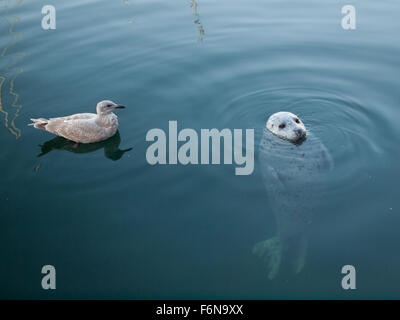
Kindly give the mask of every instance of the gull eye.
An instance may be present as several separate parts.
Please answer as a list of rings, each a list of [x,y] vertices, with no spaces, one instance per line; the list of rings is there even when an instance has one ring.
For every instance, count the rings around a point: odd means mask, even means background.
[[[296,123],[300,123],[299,119],[297,117],[295,120]]]
[[[285,128],[287,126],[284,124],[280,124],[279,127],[281,129]]]

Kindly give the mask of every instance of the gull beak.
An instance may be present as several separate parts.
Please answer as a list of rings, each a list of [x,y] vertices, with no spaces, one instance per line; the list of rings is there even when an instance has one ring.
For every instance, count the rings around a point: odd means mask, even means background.
[[[118,105],[114,108],[117,109],[122,109],[126,108],[126,107],[122,105]]]

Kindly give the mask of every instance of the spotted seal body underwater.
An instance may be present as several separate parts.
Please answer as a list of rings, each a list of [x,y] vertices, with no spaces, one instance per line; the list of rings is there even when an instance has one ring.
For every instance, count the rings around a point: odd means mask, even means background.
[[[264,259],[267,264],[269,279],[275,278],[279,273],[293,272],[298,274],[302,269],[305,263],[307,244],[306,234],[313,215],[317,209],[315,200],[320,200],[321,190],[324,184],[326,175],[333,167],[333,161],[327,149],[317,137],[307,131],[300,118],[290,112],[278,112],[269,118],[260,143],[259,157],[264,183],[267,189],[269,202],[276,218],[278,231],[276,236],[255,245],[253,252]]]

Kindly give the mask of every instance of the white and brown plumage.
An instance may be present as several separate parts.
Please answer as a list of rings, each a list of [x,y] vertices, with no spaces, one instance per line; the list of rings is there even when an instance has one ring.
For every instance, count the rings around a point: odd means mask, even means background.
[[[126,108],[109,100],[105,100],[98,103],[96,109],[97,113],[81,113],[63,117],[44,119],[46,118],[31,119],[32,123],[31,123],[35,128],[44,130],[78,143],[91,143],[105,140],[113,136],[118,131],[118,119],[112,110]]]

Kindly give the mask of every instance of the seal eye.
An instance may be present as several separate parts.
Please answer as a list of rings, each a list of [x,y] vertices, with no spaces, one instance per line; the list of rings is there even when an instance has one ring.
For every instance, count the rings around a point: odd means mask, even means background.
[[[296,118],[295,121],[296,123],[300,123],[299,119]]]
[[[285,128],[286,125],[284,124],[280,124],[279,127],[281,129]]]

